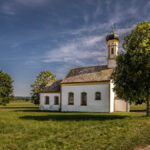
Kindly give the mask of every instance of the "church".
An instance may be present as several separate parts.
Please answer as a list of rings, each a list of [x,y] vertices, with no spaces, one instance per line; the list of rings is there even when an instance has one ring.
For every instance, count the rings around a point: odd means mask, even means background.
[[[130,108],[128,107],[130,107],[129,103],[122,100],[118,98],[113,90],[114,85],[113,84],[111,80],[111,76],[113,69],[116,65],[116,60],[115,60],[118,52],[119,36],[118,34],[114,32],[113,28],[112,30],[106,37],[106,41],[108,49],[107,64],[108,65],[102,65],[83,67],[75,68],[71,69],[64,79],[60,80],[50,81],[40,93],[40,110],[60,111],[63,112],[107,112],[107,113],[120,111],[121,112],[128,112]]]

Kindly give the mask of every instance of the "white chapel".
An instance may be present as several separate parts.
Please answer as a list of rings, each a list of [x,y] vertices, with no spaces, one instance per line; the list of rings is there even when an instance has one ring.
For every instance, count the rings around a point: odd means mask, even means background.
[[[115,60],[118,52],[119,36],[117,33],[116,34],[112,28],[112,31],[108,34],[106,38],[106,42],[108,47],[108,50],[107,65],[90,66],[86,67],[75,68],[71,69],[64,79],[65,80],[58,80],[52,81],[46,85],[46,87],[41,91],[40,96],[40,109],[43,110],[57,111],[68,112],[114,112],[118,111],[127,112],[129,111],[129,103],[119,99],[116,95],[113,90],[113,86],[114,86],[111,80],[111,76],[113,69],[116,65],[116,61]]]

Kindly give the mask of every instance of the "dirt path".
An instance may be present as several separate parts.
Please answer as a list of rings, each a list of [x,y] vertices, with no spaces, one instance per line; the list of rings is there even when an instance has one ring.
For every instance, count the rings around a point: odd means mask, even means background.
[[[141,149],[144,150],[150,150],[150,146],[146,146],[148,147]]]
[[[144,148],[137,148],[134,150],[150,150],[150,146],[148,146]]]

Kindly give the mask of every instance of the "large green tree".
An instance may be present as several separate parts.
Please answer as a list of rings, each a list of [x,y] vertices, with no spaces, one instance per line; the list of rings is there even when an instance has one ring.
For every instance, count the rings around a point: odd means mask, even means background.
[[[41,89],[45,87],[47,83],[51,80],[55,80],[56,78],[57,77],[50,72],[48,71],[41,71],[38,76],[37,76],[35,81],[34,84],[31,85],[32,90],[31,94],[31,98],[34,103],[35,104],[39,104],[40,94]]]
[[[137,25],[131,32],[131,33],[126,36],[125,36],[123,44],[124,52],[123,52],[117,56],[116,63],[117,61],[117,66],[114,70],[112,75],[112,79],[113,79],[115,85],[114,90],[119,98],[123,99],[127,101],[133,102],[142,101],[140,100],[147,102],[147,116],[150,116],[150,21],[146,22],[143,22]]]
[[[13,94],[13,88],[12,84],[13,82],[11,78],[8,74],[4,73],[0,70],[0,105],[6,105],[8,102],[9,104],[9,102],[13,97],[12,92]]]

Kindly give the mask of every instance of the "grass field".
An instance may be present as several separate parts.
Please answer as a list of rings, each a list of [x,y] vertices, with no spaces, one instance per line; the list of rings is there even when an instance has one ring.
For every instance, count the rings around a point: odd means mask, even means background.
[[[145,112],[143,112],[146,106],[144,105],[140,106],[136,106],[132,105],[132,112],[134,109],[134,112],[126,113],[70,113],[48,112],[40,112],[38,108],[34,105],[29,102],[15,102],[11,103],[5,107],[6,106],[0,106],[0,150],[131,150],[139,146],[150,144],[150,118],[145,117]]]

